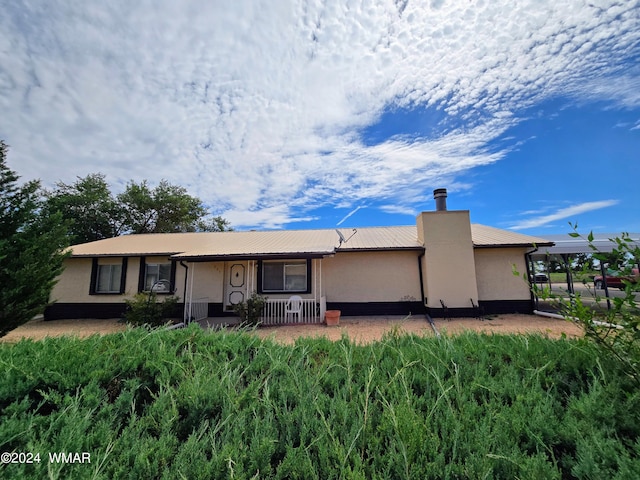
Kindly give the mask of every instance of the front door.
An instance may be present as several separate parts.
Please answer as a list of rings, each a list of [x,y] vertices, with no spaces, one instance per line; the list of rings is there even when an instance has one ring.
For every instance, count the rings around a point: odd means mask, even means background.
[[[233,311],[235,305],[246,300],[247,283],[247,265],[245,264],[234,262],[229,262],[226,264],[225,299],[224,303],[225,307],[225,311]]]

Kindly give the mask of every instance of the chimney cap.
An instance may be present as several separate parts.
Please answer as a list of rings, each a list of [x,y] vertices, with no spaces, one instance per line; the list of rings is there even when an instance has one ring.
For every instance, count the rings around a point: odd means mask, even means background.
[[[436,211],[446,211],[447,209],[446,201],[447,197],[447,190],[444,188],[434,189],[433,193],[436,206]]]

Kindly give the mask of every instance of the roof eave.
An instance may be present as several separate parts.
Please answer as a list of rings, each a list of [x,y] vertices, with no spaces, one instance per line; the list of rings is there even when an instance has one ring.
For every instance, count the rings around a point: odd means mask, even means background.
[[[493,244],[474,244],[473,247],[478,249],[487,248],[521,248],[542,247],[553,246],[554,244],[553,242],[537,243],[533,242],[531,243],[515,243]]]
[[[111,257],[132,257],[155,256],[172,256],[180,254],[182,252],[177,252],[135,252],[101,253],[71,254],[70,258],[93,258],[98,257],[102,258]]]
[[[424,251],[426,247],[422,246],[406,246],[404,247],[376,247],[354,248],[337,248],[336,253],[361,252],[370,252],[393,251]]]
[[[257,254],[240,254],[218,255],[195,255],[177,254],[171,256],[172,260],[197,262],[214,261],[237,261],[260,260],[295,259],[308,259],[321,258],[335,254],[334,250],[325,252],[297,252],[279,253]]]

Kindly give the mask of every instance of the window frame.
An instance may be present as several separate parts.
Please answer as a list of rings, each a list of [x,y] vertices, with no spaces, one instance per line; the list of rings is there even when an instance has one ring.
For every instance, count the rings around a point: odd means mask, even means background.
[[[140,266],[138,288],[138,292],[150,292],[147,288],[147,279],[149,275],[148,270],[149,266],[158,266],[158,280],[166,280],[169,282],[169,286],[168,290],[155,291],[154,293],[161,295],[171,295],[175,293],[176,262],[167,258],[163,258],[153,257],[149,258],[145,257],[140,257]],[[168,278],[160,278],[160,267],[164,265],[169,265],[169,274]]]
[[[311,259],[291,258],[293,259],[261,260],[258,261],[258,294],[307,294],[311,293],[312,277],[312,263]],[[305,288],[301,289],[286,289],[286,265],[304,265],[306,270]],[[266,289],[264,283],[265,264],[282,264],[283,268],[282,273],[283,277],[282,282],[284,288],[281,290]]]
[[[106,258],[104,257],[94,257],[92,260],[92,264],[90,286],[90,295],[121,295],[125,293],[128,258],[123,256],[120,263],[111,262],[107,263],[100,263],[101,258]],[[120,268],[119,288],[116,290],[99,290],[99,284],[100,272],[103,267],[108,267],[112,270],[114,266]],[[110,275],[111,280],[114,278]],[[112,281],[108,282],[112,285]]]

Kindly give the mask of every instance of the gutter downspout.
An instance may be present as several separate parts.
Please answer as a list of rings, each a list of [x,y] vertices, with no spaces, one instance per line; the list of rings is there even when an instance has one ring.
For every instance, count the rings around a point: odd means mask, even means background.
[[[187,287],[188,277],[189,267],[183,261],[179,261],[180,265],[185,268],[185,279],[184,283],[183,300],[184,304],[183,309],[183,320],[186,324],[187,316],[186,310],[187,306],[186,299],[187,291]]]
[[[427,310],[426,302],[426,298],[424,292],[424,281],[423,276],[422,259],[423,259],[425,255],[425,251],[423,251],[418,257],[418,266],[419,274],[420,288],[421,294],[422,304],[425,309],[425,314]]]

